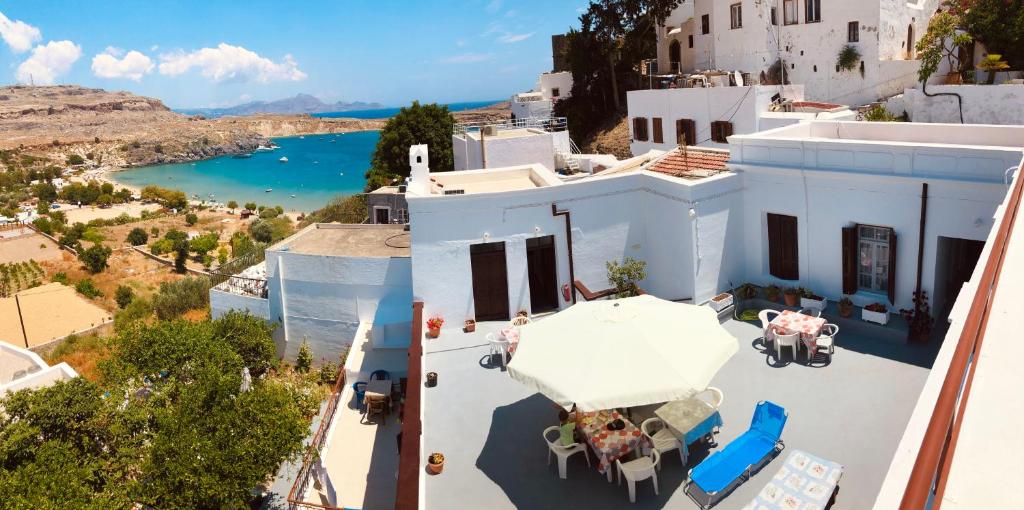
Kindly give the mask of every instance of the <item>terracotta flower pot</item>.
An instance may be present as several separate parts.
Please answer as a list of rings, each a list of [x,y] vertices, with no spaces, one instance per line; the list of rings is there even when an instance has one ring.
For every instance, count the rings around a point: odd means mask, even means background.
[[[839,305],[839,310],[840,316],[844,318],[848,318],[852,316],[854,307],[851,305]]]
[[[436,372],[428,372],[426,375],[426,383],[428,387],[435,387],[437,384],[437,378],[438,376]]]
[[[436,338],[439,337],[441,330],[440,328],[428,328],[428,337],[432,338]]]
[[[443,472],[444,464],[444,458],[442,454],[439,462],[434,462],[434,456],[439,454],[432,454],[428,459],[428,463],[427,468],[430,473],[435,475],[439,474]]]
[[[474,320],[466,320],[464,324],[464,332],[469,333],[475,332],[476,324]]]
[[[792,293],[784,293],[783,295],[786,306],[792,307],[797,305],[798,299],[799,298],[798,294]]]

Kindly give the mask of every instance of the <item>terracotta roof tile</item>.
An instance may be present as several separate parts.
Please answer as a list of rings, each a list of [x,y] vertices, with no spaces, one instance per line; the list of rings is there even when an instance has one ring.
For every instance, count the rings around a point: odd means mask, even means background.
[[[698,149],[690,148],[685,151],[676,150],[647,168],[651,171],[677,177],[695,179],[707,177],[727,170],[726,163],[730,156],[728,151],[709,151]]]

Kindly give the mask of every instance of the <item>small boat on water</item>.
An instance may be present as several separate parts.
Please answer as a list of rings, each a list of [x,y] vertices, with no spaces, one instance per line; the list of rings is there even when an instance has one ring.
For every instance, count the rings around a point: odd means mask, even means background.
[[[265,188],[265,193],[269,193],[273,191],[273,189],[271,188],[267,188],[266,190]]]
[[[262,145],[260,145],[254,150],[261,152],[270,151],[274,150],[274,147],[270,147]]]
[[[242,154],[236,154],[232,156],[232,158],[237,159],[244,159],[251,158],[253,154],[249,153],[244,153]]]
[[[288,158],[284,156],[279,159],[279,162],[286,163],[289,161]]]
[[[300,139],[305,139],[305,136],[299,136]]]
[[[313,164],[317,164],[320,162],[318,161],[314,161]]]
[[[340,176],[344,176],[344,172],[340,172],[339,174]]]
[[[290,197],[292,198],[296,198],[296,195],[295,194],[291,194]]]

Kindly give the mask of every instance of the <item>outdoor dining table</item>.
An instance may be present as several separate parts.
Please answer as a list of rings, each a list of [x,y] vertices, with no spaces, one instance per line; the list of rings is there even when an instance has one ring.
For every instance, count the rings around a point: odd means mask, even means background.
[[[612,481],[615,461],[625,456],[632,451],[639,449],[641,453],[646,455],[650,450],[650,445],[639,429],[617,411],[598,411],[596,412],[578,412],[577,427],[594,453],[598,460],[598,471],[607,476],[608,482]],[[621,430],[607,430],[607,424],[617,419],[621,419],[626,426]]]
[[[674,401],[666,403],[655,410],[655,415],[662,420],[673,435],[682,440],[684,444],[689,445],[713,433],[714,429],[723,427],[723,421],[718,410],[709,403],[693,396],[692,398]]]
[[[823,327],[826,323],[826,319],[799,313],[788,310],[784,310],[770,322],[771,329],[777,334],[788,334],[799,333],[801,341],[807,347],[810,357],[816,353],[817,347],[816,341]]]
[[[389,399],[392,391],[392,381],[389,379],[375,379],[368,382],[367,383],[365,390],[364,402],[372,397],[377,396]]]

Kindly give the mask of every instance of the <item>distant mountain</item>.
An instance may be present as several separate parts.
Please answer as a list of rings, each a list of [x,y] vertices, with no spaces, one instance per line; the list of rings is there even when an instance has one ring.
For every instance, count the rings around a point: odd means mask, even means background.
[[[202,115],[209,118],[214,118],[224,116],[236,116],[262,113],[285,114],[306,114],[363,110],[385,108],[380,104],[376,103],[354,102],[350,103],[346,102],[326,103],[309,94],[298,94],[294,97],[272,101],[255,101],[231,107],[219,108],[176,109],[177,112],[188,115]]]

